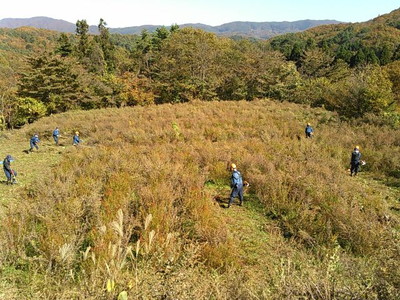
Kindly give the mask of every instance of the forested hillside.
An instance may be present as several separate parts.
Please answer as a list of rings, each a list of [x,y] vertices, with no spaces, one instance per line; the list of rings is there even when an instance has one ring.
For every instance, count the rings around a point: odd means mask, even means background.
[[[330,26],[325,26],[302,34],[285,36],[266,42],[257,42],[244,40],[236,41],[194,29],[160,28],[153,34],[144,32],[138,36],[111,35],[102,20],[99,26],[101,34],[96,36],[89,35],[87,23],[79,20],[77,35],[57,35],[53,32],[27,29],[2,30],[2,57],[5,62],[1,89],[5,91],[2,95],[4,126],[18,126],[47,114],[77,108],[85,109],[102,107],[171,102],[185,102],[193,99],[208,100],[219,99],[236,100],[266,97],[324,106],[329,109],[336,110],[346,117],[361,117],[368,113],[387,113],[396,109],[394,102],[399,99],[399,84],[397,78],[397,49],[399,45],[397,28],[391,26],[398,15],[396,11],[388,16],[388,25],[382,25],[382,17],[371,23]],[[374,59],[359,61],[360,54],[366,46],[357,50],[357,45],[367,45],[368,35],[354,39],[350,33],[355,28],[367,28],[359,31],[377,35],[374,51],[369,51]],[[65,80],[67,76],[71,82],[60,85],[56,80]],[[350,47],[345,60],[339,54]],[[62,71],[64,79],[60,78],[55,63]],[[395,122],[397,117],[392,112],[388,118]],[[20,101],[17,109],[10,104]],[[26,110],[32,111],[27,116]]]
[[[289,22],[285,21],[281,22],[232,22],[214,26],[198,23],[179,24],[181,28],[190,27],[199,29],[219,35],[263,39],[289,32],[299,32],[317,26],[327,24],[336,24],[341,22],[333,20],[298,20],[300,21]],[[0,27],[5,28],[15,28],[28,26],[45,29],[58,31],[68,33],[74,33],[76,28],[75,24],[61,20],[45,17],[34,17],[32,18],[8,18],[0,20]],[[153,32],[162,25],[142,25],[140,26],[134,26],[118,28],[109,28],[111,33],[124,34],[139,34],[144,30]],[[91,25],[88,32],[98,34],[98,27]]]
[[[89,34],[88,25],[85,20],[78,20],[76,34],[58,34],[54,32],[24,28],[13,30],[1,30],[0,56],[3,63],[0,81],[1,117],[3,128],[18,127],[31,122],[43,116],[68,110],[184,102],[195,100],[252,100],[266,97],[281,101],[288,101],[324,107],[338,112],[344,118],[365,118],[376,121],[375,115],[382,122],[395,126],[399,124],[398,108],[400,99],[399,62],[400,37],[398,26],[399,10],[365,23],[321,26],[303,33],[284,35],[268,41],[235,40],[221,37],[198,29],[173,27],[169,28],[162,27],[151,33],[144,31],[138,36],[111,34],[104,20],[100,20],[98,36]]]
[[[376,89],[375,99],[369,101],[381,105],[385,98],[389,105],[393,100],[400,104],[400,84],[399,80],[400,68],[400,8],[388,14],[381,16],[370,21],[363,23],[332,25],[323,26],[311,29],[303,33],[283,35],[270,40],[270,46],[284,55],[287,60],[295,63],[303,78],[308,78],[303,86],[314,91],[318,89],[319,93],[312,92],[308,95],[303,95],[303,103],[308,98],[309,103],[316,105],[327,104],[329,108],[337,109],[338,105],[331,95],[335,98],[345,98],[345,102],[349,102],[350,109],[354,110],[352,101],[348,101],[349,91],[352,95],[369,93],[367,87],[372,81],[379,82],[380,87]],[[379,94],[378,89],[392,91],[388,94]],[[348,67],[355,71],[351,76],[348,72]],[[366,87],[357,90],[354,85]]]

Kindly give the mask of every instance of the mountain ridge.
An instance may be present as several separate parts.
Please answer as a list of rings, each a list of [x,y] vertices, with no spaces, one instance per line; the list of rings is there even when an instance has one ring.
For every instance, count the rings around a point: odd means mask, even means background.
[[[237,21],[226,23],[216,26],[199,23],[192,23],[180,24],[179,26],[183,28],[188,27],[192,27],[197,28],[220,35],[229,36],[242,36],[266,39],[280,34],[292,32],[299,32],[316,26],[332,24],[339,24],[343,22],[332,20],[315,20],[305,19],[307,20],[289,21],[256,22],[246,21]],[[5,18],[0,20],[0,28],[15,28],[27,26],[69,33],[75,32],[76,25],[64,20],[41,16],[29,18]],[[125,27],[109,28],[111,33],[128,34],[139,34],[143,29],[151,32],[164,25],[152,25],[147,25],[133,26]],[[89,33],[97,33],[97,26],[93,25],[89,27]]]

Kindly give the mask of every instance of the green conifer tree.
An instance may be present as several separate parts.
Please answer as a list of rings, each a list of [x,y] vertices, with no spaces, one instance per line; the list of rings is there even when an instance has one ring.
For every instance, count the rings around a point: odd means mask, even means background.
[[[78,75],[72,69],[72,63],[58,56],[48,54],[44,54],[38,57],[34,57],[29,59],[30,68],[27,72],[22,74],[18,86],[18,96],[36,99],[45,105],[48,114],[53,113],[62,112],[77,107],[83,95],[78,79]]]
[[[104,59],[106,63],[108,72],[109,71],[113,71],[115,68],[115,47],[111,40],[111,37],[108,28],[106,27],[107,23],[101,18],[98,26],[99,34],[100,35],[96,36],[96,41],[100,46],[102,50]]]
[[[58,42],[58,46],[55,52],[63,57],[69,56],[71,54],[73,50],[72,44],[69,39],[68,35],[64,33],[61,33],[61,34],[57,41]]]
[[[78,55],[81,59],[82,58],[86,57],[89,52],[90,48],[90,44],[88,32],[89,30],[89,26],[86,21],[87,20],[78,20],[76,23],[76,34],[78,35],[79,39],[79,40],[77,48]]]

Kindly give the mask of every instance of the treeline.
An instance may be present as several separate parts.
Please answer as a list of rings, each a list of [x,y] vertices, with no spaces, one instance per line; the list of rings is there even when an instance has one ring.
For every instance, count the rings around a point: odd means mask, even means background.
[[[207,101],[218,100],[252,100],[258,98],[268,98],[325,107],[347,118],[362,117],[371,113],[385,116],[386,120],[396,126],[400,123],[400,118],[396,110],[400,101],[400,56],[399,51],[400,39],[385,44],[375,43],[375,49],[355,41],[354,35],[361,34],[350,25],[335,28],[328,34],[317,34],[320,29],[300,34],[289,34],[267,41],[222,38],[198,29],[188,28],[181,29],[175,25],[168,28],[162,27],[151,33],[144,31],[138,36],[111,34],[102,18],[98,24],[99,35],[91,35],[88,31],[89,27],[85,20],[77,21],[76,35],[60,34],[56,42],[44,52],[30,57],[26,60],[27,68],[18,77],[16,83],[0,84],[2,113],[1,118],[3,128],[18,127],[44,116],[73,109],[86,109],[167,103],[187,102],[196,99]]]

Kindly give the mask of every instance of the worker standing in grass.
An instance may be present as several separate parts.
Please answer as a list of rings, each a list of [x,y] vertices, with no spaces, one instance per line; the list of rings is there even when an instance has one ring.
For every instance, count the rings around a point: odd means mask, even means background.
[[[312,138],[313,136],[314,131],[310,124],[311,123],[307,123],[307,126],[306,124],[305,130],[306,138]]]
[[[57,147],[58,145],[60,133],[58,126],[57,128],[56,126],[55,130],[54,130],[52,135],[56,145]]]
[[[3,169],[5,173],[7,180],[7,184],[14,184],[16,183],[16,179],[14,178],[18,175],[17,174],[12,168],[11,170],[11,163],[13,160],[12,156],[11,155],[7,155],[3,161]]]
[[[350,170],[350,176],[356,176],[359,171],[360,166],[361,162],[361,154],[359,150],[359,146],[355,146],[355,147],[351,155]]]
[[[228,208],[230,207],[234,200],[234,198],[239,197],[240,203],[241,206],[243,203],[243,181],[241,173],[238,171],[236,166],[233,162],[230,167],[232,172],[231,179],[231,186],[232,190],[230,195],[230,199],[228,204]]]
[[[35,148],[38,150],[39,150],[38,144],[40,141],[37,133],[35,133],[30,140],[30,147],[29,151],[32,152],[34,147]]]
[[[73,144],[74,146],[78,146],[80,142],[79,133],[80,132],[76,131],[74,136],[73,139]]]

